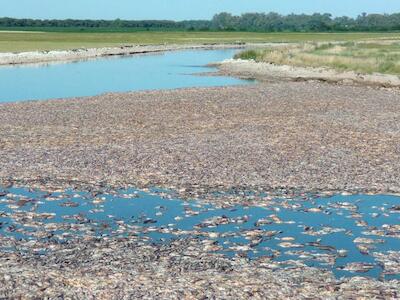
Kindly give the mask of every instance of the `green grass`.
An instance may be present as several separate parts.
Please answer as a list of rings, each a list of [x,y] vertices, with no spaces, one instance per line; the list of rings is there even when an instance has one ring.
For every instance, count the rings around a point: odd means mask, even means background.
[[[398,33],[261,33],[239,32],[156,32],[150,31],[123,33],[112,32],[104,33],[74,32],[36,32],[0,31],[0,52],[17,52],[39,50],[58,50],[79,48],[116,46],[132,44],[194,43],[218,43],[241,42],[305,42],[310,41],[314,42],[331,41],[353,41],[377,38],[394,38],[398,36]]]
[[[235,58],[248,59],[252,59],[259,62],[265,62],[283,65],[287,65],[313,67],[326,67],[344,71],[353,71],[366,74],[377,73],[400,75],[400,38],[396,39],[382,39],[354,42],[332,43],[326,43],[322,44],[316,43],[300,43],[300,44],[257,50],[250,50],[239,53]]]
[[[246,50],[236,55],[235,58],[238,58],[246,60],[257,60],[258,57],[260,53],[260,51],[254,50]]]
[[[108,27],[49,27],[18,27],[0,27],[0,31],[14,31],[37,32],[54,32],[59,33],[57,32],[78,33],[116,33],[147,32],[151,31],[152,32],[183,32],[187,31],[183,29],[171,28],[162,28],[160,31],[160,28],[130,28]]]

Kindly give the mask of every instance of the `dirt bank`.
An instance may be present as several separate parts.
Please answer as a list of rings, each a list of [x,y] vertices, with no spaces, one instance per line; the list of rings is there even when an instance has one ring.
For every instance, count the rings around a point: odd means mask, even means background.
[[[389,87],[400,87],[400,77],[395,75],[379,74],[363,74],[352,72],[344,72],[326,68],[299,67],[284,65],[277,65],[268,63],[256,62],[251,60],[231,59],[213,65],[219,68],[219,74],[234,76],[244,78],[254,78],[261,81],[273,81],[282,80],[301,81],[316,80],[334,83],[340,83],[349,85],[356,84]]]

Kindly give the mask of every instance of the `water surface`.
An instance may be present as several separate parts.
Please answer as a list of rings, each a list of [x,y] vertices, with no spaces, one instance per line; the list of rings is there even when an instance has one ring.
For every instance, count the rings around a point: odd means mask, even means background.
[[[215,241],[219,252],[229,257],[240,255],[251,259],[266,258],[278,268],[290,267],[298,263],[330,270],[338,277],[346,276],[366,276],[389,279],[400,279],[396,269],[400,268],[400,261],[396,262],[400,249],[400,197],[384,195],[357,195],[347,196],[339,195],[328,198],[314,198],[272,199],[265,195],[265,206],[255,206],[227,205],[220,207],[195,201],[176,200],[169,194],[152,191],[148,192],[132,189],[96,194],[88,192],[68,190],[50,193],[43,191],[26,188],[0,188],[0,236],[29,240],[64,240],[78,236],[112,237],[119,236],[140,236],[145,241],[155,243],[165,243],[172,239],[192,237]],[[394,254],[389,264],[396,267],[391,270],[385,269],[381,260],[388,260],[390,253]]]
[[[216,76],[195,76],[189,74],[213,71],[215,69],[203,67],[209,63],[221,61],[228,58],[232,58],[237,51],[232,49],[222,50],[191,50],[167,52],[163,53],[115,57],[73,62],[44,64],[38,65],[5,66],[0,68],[0,102],[5,102],[96,95],[107,92],[120,92],[159,89],[169,89],[191,87],[198,87],[219,86],[250,83],[246,81],[228,77]]]

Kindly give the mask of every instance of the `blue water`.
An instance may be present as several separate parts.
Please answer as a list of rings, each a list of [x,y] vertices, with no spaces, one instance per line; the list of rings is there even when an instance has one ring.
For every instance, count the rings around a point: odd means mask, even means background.
[[[0,67],[0,102],[6,102],[43,99],[98,95],[107,92],[120,92],[159,89],[168,89],[190,87],[220,86],[238,84],[247,84],[249,81],[219,76],[194,76],[189,74],[213,71],[214,70],[203,66],[213,62],[218,62],[233,57],[237,50],[228,49],[224,50],[206,50],[182,51],[108,58],[65,63],[58,63],[43,65],[29,65]]]
[[[400,252],[400,229],[387,226],[400,224],[399,197],[384,195],[366,195],[338,196],[306,199],[301,198],[268,200],[268,204],[264,207],[238,205],[222,208],[194,201],[186,201],[172,198],[167,194],[162,194],[158,191],[147,192],[131,189],[93,195],[88,192],[68,190],[50,194],[41,191],[24,188],[9,188],[2,191],[0,187],[0,235],[30,240],[38,239],[36,233],[45,231],[52,233],[51,239],[65,240],[74,236],[90,235],[99,237],[110,236],[138,236],[149,242],[164,243],[171,239],[181,238],[189,236],[215,240],[221,249],[215,251],[231,257],[240,254],[252,259],[274,255],[273,261],[283,267],[291,265],[290,260],[298,260],[307,265],[330,270],[338,277],[359,276],[381,277],[387,279],[400,278],[400,274],[384,274],[384,270],[374,256],[374,253],[387,253],[391,251]],[[378,241],[367,254],[359,251],[355,239],[361,237]],[[372,268],[367,272],[351,272],[342,269],[349,263],[358,263],[371,264]],[[335,256],[334,262],[329,264],[320,259],[319,255]],[[293,237],[292,245],[281,247],[285,237]],[[45,229],[46,224],[58,224],[64,227]],[[258,230],[259,237],[248,239],[248,234]],[[338,255],[340,250],[346,250],[348,255],[342,256]],[[47,219],[43,217],[42,213],[53,214]],[[209,233],[217,233],[219,236],[210,236]],[[266,232],[276,232],[269,236]],[[68,224],[78,226],[69,228]],[[375,230],[382,232],[378,235]],[[39,239],[46,239],[41,235]]]

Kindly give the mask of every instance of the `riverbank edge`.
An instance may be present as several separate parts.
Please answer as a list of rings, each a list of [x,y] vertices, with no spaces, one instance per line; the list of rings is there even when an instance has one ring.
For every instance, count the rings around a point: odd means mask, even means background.
[[[170,44],[148,45],[128,45],[117,47],[91,48],[82,48],[69,50],[49,51],[38,51],[14,53],[10,52],[0,53],[0,66],[45,63],[82,60],[113,56],[126,56],[130,55],[152,53],[185,50],[206,50],[229,49],[243,49],[249,47],[260,47],[278,45],[282,44],[270,43],[241,43],[202,44]]]
[[[302,67],[286,65],[278,65],[270,63],[256,62],[252,60],[232,59],[228,59],[221,62],[214,62],[207,65],[215,68],[219,71],[213,74],[219,75],[235,77],[243,79],[255,79],[259,81],[265,82],[281,80],[298,81],[311,81],[315,80],[338,84],[354,84],[393,88],[400,88],[400,76],[376,73],[372,74],[363,74],[351,71],[341,71],[323,67]],[[186,50],[206,50],[260,48],[268,46],[271,47],[279,47],[288,43],[241,43],[204,44],[181,44],[139,45],[127,45],[119,47],[89,48],[82,48],[69,50],[49,51],[39,51],[12,53],[13,52],[0,53],[0,66],[43,64],[61,62],[67,62],[116,56],[125,56],[152,53]]]
[[[364,74],[351,71],[340,71],[324,67],[301,67],[286,65],[278,65],[270,63],[256,62],[253,60],[230,59],[217,63],[208,65],[211,67],[216,67],[218,70],[215,75],[231,76],[243,79],[255,79],[259,81],[265,82],[281,80],[298,81],[320,81],[337,84],[358,85],[364,85],[388,88],[400,88],[400,76],[376,73],[372,74]]]

